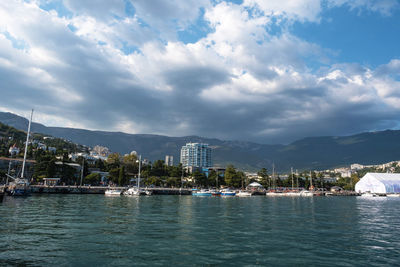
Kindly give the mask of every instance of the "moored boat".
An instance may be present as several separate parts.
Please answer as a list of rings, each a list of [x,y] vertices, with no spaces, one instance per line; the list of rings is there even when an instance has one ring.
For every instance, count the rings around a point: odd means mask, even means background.
[[[300,192],[300,196],[309,197],[310,197],[314,196],[314,193],[310,191],[306,190],[304,190]]]
[[[122,190],[116,189],[108,189],[105,191],[105,195],[111,196],[115,196],[120,195],[122,194]]]
[[[373,193],[369,192],[364,192],[366,193],[362,193],[361,196],[362,197],[368,197],[366,198],[373,197],[377,197],[377,195]]]
[[[195,196],[212,196],[212,194],[210,190],[206,189],[203,189],[199,190],[192,190],[192,195]]]
[[[123,195],[130,196],[137,196],[146,195],[146,194],[145,190],[135,187],[130,187],[130,188],[125,191],[124,191]]]
[[[252,192],[244,190],[240,190],[236,195],[236,196],[241,197],[248,197],[252,196]]]
[[[221,191],[221,196],[235,196],[236,194],[236,192],[230,189],[224,189],[222,190]]]

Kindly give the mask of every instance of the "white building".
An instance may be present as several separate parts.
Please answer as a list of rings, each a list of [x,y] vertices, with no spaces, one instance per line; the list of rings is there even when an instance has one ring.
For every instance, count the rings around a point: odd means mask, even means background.
[[[356,183],[355,187],[355,191],[359,193],[369,192],[374,193],[382,194],[391,193],[400,193],[400,173],[367,173],[364,177],[360,179],[360,181]]]
[[[165,165],[168,166],[173,166],[173,156],[171,155],[166,155],[165,158]]]
[[[211,149],[208,144],[198,143],[187,143],[186,145],[182,147],[181,152],[181,156],[180,161],[184,167],[189,168],[195,167],[196,168],[207,168],[212,167],[211,153]]]

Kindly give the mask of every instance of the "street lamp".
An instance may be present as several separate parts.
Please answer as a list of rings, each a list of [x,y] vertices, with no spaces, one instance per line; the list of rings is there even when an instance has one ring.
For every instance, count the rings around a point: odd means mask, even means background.
[[[139,163],[138,178],[137,185],[138,191],[140,188],[140,183],[141,167],[141,155],[139,155],[139,160],[136,160],[137,163]]]

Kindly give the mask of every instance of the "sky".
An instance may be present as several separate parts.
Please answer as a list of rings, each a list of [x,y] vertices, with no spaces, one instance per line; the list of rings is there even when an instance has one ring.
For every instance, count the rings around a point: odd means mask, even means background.
[[[339,136],[371,131],[400,128],[400,0],[390,0],[186,0],[9,0],[0,2],[0,110],[28,117],[31,109],[35,108],[34,121],[47,125],[142,134],[158,134],[172,136],[194,135],[230,140],[252,141],[266,144],[287,143],[309,136]]]

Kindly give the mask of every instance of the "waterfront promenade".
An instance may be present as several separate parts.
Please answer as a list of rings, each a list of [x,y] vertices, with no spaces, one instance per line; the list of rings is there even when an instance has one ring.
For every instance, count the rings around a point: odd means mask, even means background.
[[[106,186],[63,186],[59,185],[55,186],[39,185],[31,185],[31,193],[55,194],[104,194],[105,191],[111,187]],[[191,189],[183,188],[143,188],[151,192],[155,195],[191,195]],[[118,189],[123,190],[128,188],[126,187],[112,187],[114,189]]]

